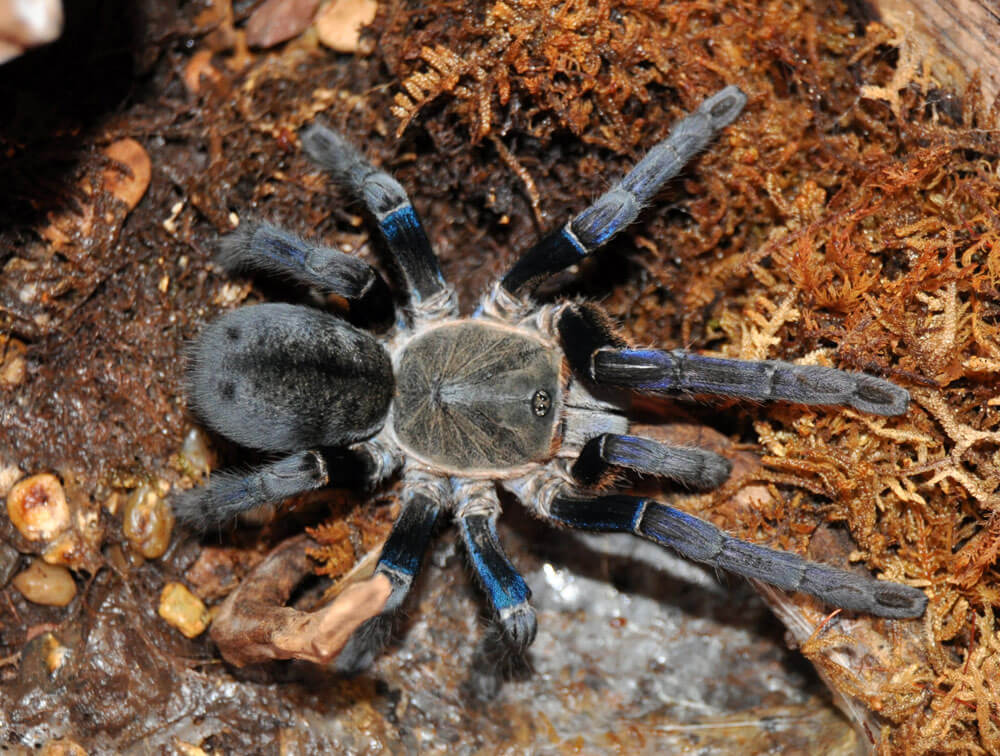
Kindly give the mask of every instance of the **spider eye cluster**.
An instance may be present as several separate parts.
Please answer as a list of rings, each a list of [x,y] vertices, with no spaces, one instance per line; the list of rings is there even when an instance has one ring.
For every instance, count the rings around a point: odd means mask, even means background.
[[[533,413],[538,417],[545,417],[551,411],[552,401],[550,394],[545,389],[539,389],[533,395],[531,403]]]

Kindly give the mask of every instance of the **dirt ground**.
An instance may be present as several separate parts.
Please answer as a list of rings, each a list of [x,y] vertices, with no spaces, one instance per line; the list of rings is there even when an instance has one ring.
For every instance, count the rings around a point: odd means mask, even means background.
[[[271,17],[265,2],[88,2],[69,6],[62,40],[0,67],[0,492],[9,508],[0,518],[0,747],[13,752],[90,753],[536,752],[540,753],[727,752],[1000,752],[997,553],[1000,549],[1000,168],[995,107],[904,35],[864,17],[848,2],[454,2],[385,2],[347,52],[328,48],[303,3],[286,3]],[[911,390],[909,414],[886,420],[844,410],[715,401],[649,403],[643,421],[665,422],[740,461],[738,476],[711,494],[658,493],[737,535],[925,588],[931,604],[923,621],[890,622],[838,615],[804,597],[766,596],[784,627],[751,589],[627,540],[557,537],[508,501],[501,536],[534,593],[540,629],[527,669],[515,670],[495,701],[476,701],[465,683],[486,612],[451,528],[438,534],[396,640],[370,673],[349,681],[306,664],[282,662],[239,670],[224,663],[206,632],[189,639],[159,615],[164,586],[180,582],[212,612],[274,545],[310,526],[326,539],[319,570],[336,578],[380,544],[395,512],[391,485],[371,499],[338,490],[302,498],[283,516],[200,537],[174,525],[168,503],[214,468],[248,461],[246,453],[203,431],[186,409],[182,386],[185,346],[215,314],[263,300],[307,302],[358,319],[338,302],[262,277],[229,277],[211,261],[219,239],[242,218],[263,218],[384,267],[365,216],[301,151],[297,130],[318,117],[344,133],[406,187],[465,310],[534,241],[584,207],[705,97],[730,82],[750,95],[745,113],[608,248],[554,283],[552,295],[597,298],[636,344],[687,348],[738,357],[801,360],[878,374]],[[65,527],[45,534],[10,519],[20,480],[48,472],[65,498]],[[27,600],[19,578],[36,558],[58,565],[35,598],[70,594],[61,606]],[[267,36],[298,13],[306,20],[282,43]]]

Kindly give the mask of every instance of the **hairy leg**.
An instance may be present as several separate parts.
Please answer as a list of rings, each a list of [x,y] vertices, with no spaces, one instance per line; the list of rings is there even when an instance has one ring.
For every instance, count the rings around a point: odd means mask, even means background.
[[[677,123],[667,138],[654,146],[623,179],[562,228],[546,237],[522,255],[502,280],[502,285],[508,292],[515,293],[523,289],[530,290],[547,276],[576,263],[602,246],[636,219],[642,207],[650,202],[665,183],[678,174],[685,164],[705,148],[720,130],[736,119],[746,103],[746,96],[735,86],[728,86],[704,101],[698,109]]]
[[[315,163],[327,170],[339,181],[345,184],[353,194],[362,200],[377,222],[386,246],[400,268],[409,290],[412,302],[418,304],[444,292],[447,288],[439,269],[438,262],[420,221],[403,187],[387,173],[371,164],[341,135],[319,124],[313,124],[301,132],[303,147]]]
[[[391,594],[381,613],[369,620],[354,633],[335,662],[335,670],[345,674],[357,674],[368,668],[389,640],[394,617],[407,595],[420,568],[423,555],[430,541],[438,516],[447,505],[450,489],[445,482],[427,478],[414,485],[412,476],[404,485],[405,504],[383,548],[375,573],[386,576],[392,585]]]

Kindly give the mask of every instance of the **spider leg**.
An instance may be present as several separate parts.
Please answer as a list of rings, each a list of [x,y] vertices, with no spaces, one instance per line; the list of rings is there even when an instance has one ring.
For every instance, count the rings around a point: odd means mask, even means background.
[[[328,485],[336,487],[373,487],[396,470],[402,461],[374,438],[345,449],[300,452],[247,472],[216,471],[205,486],[183,492],[173,503],[173,510],[179,520],[199,530],[217,527],[241,514],[266,505],[279,503],[293,496]]]
[[[616,468],[626,468],[671,479],[701,489],[715,488],[725,481],[731,470],[731,463],[724,457],[703,449],[670,446],[642,437],[606,433],[591,439],[585,444],[571,470],[574,479],[583,486],[590,488],[599,487],[608,483]]]
[[[446,291],[447,287],[440,272],[437,259],[420,221],[403,187],[387,173],[373,166],[344,137],[321,125],[315,123],[303,130],[301,136],[304,149],[314,162],[331,173],[361,199],[376,220],[385,243],[402,272],[414,305]]]
[[[748,361],[704,356],[679,350],[669,351],[604,348],[593,353],[590,374],[596,383],[658,393],[681,392],[730,396],[756,400],[782,400],[811,405],[848,405],[865,412],[882,415],[898,415],[906,412],[910,393],[893,383],[870,375],[811,365],[798,365],[782,361]]]
[[[826,565],[808,561],[796,555],[743,541],[725,533],[706,521],[650,499],[623,495],[582,498],[571,495],[555,495],[547,508],[547,516],[559,524],[584,530],[629,532],[675,550],[687,558],[770,584],[785,590],[806,592],[834,606],[890,618],[907,618],[921,616],[928,599],[920,590],[906,585],[876,579]]]
[[[736,85],[726,87],[704,101],[697,110],[679,121],[666,139],[655,145],[623,179],[561,229],[547,236],[521,256],[502,281],[503,287],[511,293],[540,282],[542,278],[576,263],[599,248],[636,219],[643,205],[648,204],[664,184],[679,173],[685,164],[705,148],[718,132],[738,116],[746,102],[746,96]]]
[[[173,511],[179,520],[201,530],[220,525],[242,513],[270,504],[277,503],[293,496],[322,487],[330,481],[326,462],[319,452],[311,450],[294,454],[248,472],[240,473],[222,471],[213,473],[205,486],[183,492],[173,503]]]
[[[267,223],[247,221],[221,241],[218,262],[229,272],[247,270],[288,275],[296,280],[351,300],[357,308],[370,313],[373,319],[385,319],[391,312],[392,297],[384,280],[374,268],[356,257],[306,241],[287,231]]]
[[[456,481],[455,486],[457,523],[473,567],[496,614],[506,642],[516,653],[522,654],[536,637],[537,623],[535,614],[529,603],[531,592],[524,580],[508,559],[499,541],[496,524],[500,511],[500,505],[494,485],[490,482],[476,481]]]
[[[335,661],[334,668],[342,674],[355,675],[368,668],[389,640],[394,615],[403,602],[420,568],[423,555],[430,541],[437,518],[444,507],[449,493],[442,485],[434,489],[420,489],[409,493],[402,512],[394,525],[384,546],[375,571],[386,576],[392,585],[392,592],[381,614],[366,621],[351,637]]]

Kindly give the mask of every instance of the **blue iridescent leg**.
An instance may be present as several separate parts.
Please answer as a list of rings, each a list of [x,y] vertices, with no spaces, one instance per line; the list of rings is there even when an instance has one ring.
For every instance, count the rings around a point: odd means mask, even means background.
[[[387,576],[392,585],[392,592],[382,614],[367,621],[354,633],[334,662],[334,667],[338,672],[349,675],[357,674],[368,668],[388,641],[391,632],[393,616],[404,600],[420,568],[423,555],[430,541],[436,521],[444,505],[444,501],[436,500],[422,492],[410,495],[383,548],[376,570]]]
[[[401,185],[387,173],[373,166],[342,136],[319,124],[312,124],[301,133],[303,147],[315,163],[329,171],[362,200],[377,222],[387,247],[403,274],[411,296],[412,304],[417,305],[446,290],[446,285],[440,272],[437,259],[415,210]]]
[[[785,590],[808,593],[833,606],[890,618],[910,618],[922,615],[928,600],[921,591],[915,588],[805,560],[797,555],[746,542],[725,533],[706,521],[649,499],[623,495],[584,498],[568,495],[556,495],[548,505],[546,515],[557,523],[573,528],[596,531],[629,532],[675,550],[687,558],[770,584]]]
[[[723,483],[731,471],[731,464],[724,457],[703,449],[669,446],[642,437],[612,434],[603,434],[592,439],[585,445],[572,468],[572,475],[577,482],[586,487],[595,488],[611,483],[617,468],[627,468],[638,472],[667,478],[701,489],[715,488]]]
[[[534,640],[537,628],[535,613],[529,603],[530,589],[504,553],[497,534],[496,523],[501,510],[493,483],[478,481],[462,481],[455,485],[456,520],[473,567],[496,615],[506,643],[517,653],[523,653]]]
[[[642,207],[650,202],[665,183],[678,174],[685,164],[704,149],[720,130],[732,122],[743,109],[747,98],[736,86],[728,86],[704,101],[698,109],[677,123],[667,138],[653,147],[623,179],[561,229],[546,237],[522,256],[502,280],[503,287],[512,294],[523,288],[531,289],[547,276],[578,262],[606,243],[636,219]]]
[[[823,366],[799,365],[781,361],[746,361],[704,356],[679,350],[670,351],[623,349],[601,349],[593,354],[590,378],[601,384],[659,393],[713,394],[759,400],[782,400],[812,405],[847,405],[862,411],[882,415],[898,415],[906,412],[909,400],[908,391],[886,380],[862,373],[848,372]]]

